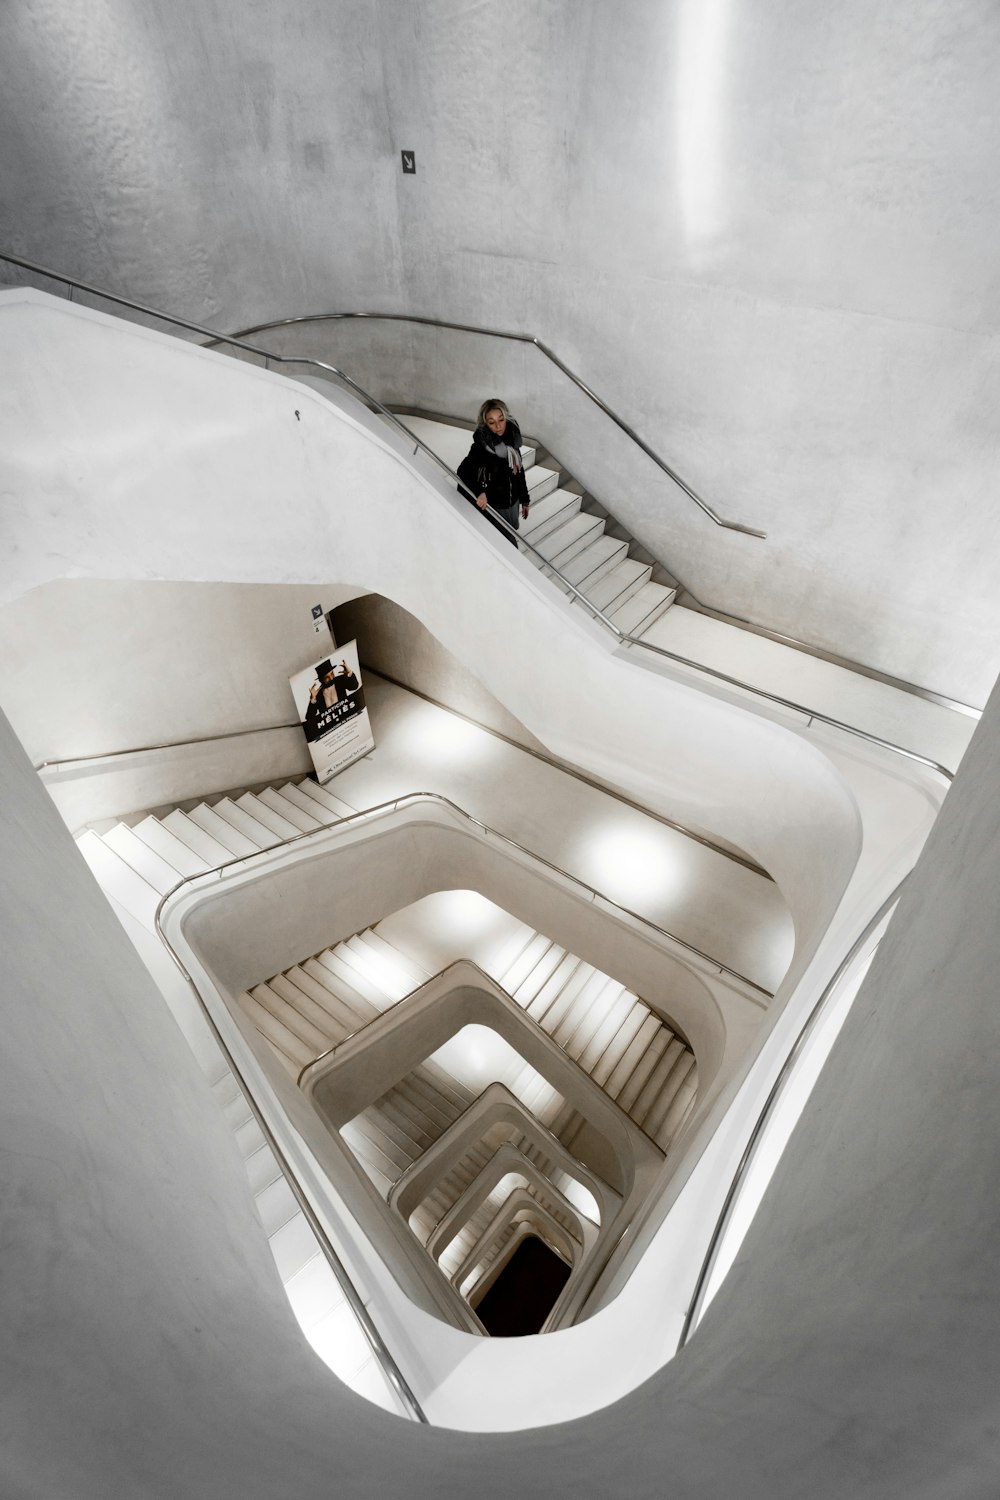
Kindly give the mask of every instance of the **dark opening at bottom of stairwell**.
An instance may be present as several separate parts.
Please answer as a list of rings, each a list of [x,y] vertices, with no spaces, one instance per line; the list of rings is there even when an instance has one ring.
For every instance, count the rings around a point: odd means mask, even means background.
[[[490,1335],[496,1337],[514,1337],[538,1333],[570,1275],[570,1267],[539,1238],[530,1234],[524,1238],[501,1273],[476,1307],[476,1313]]]

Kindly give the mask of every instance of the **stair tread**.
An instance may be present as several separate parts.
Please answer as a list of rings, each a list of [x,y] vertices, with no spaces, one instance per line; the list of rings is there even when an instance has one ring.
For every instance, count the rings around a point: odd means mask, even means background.
[[[584,589],[587,579],[610,570],[616,560],[621,560],[627,552],[627,542],[603,534],[592,542],[560,569],[568,581]]]
[[[245,857],[259,852],[259,845],[249,839],[205,804],[199,804],[185,815],[229,851],[229,857]]]
[[[89,831],[75,841],[102,889],[148,929],[153,930],[160,894],[124,860],[104,843],[97,833]]]
[[[649,1035],[646,1030],[647,1022],[640,1030],[637,1041],[646,1035],[646,1045],[635,1059],[627,1074],[621,1081],[617,1081],[614,1073],[608,1082],[607,1090],[616,1100],[621,1108],[630,1114],[638,1097],[656,1066],[658,1060],[667,1046],[670,1038],[655,1016],[650,1018],[656,1027]]]
[[[128,864],[150,885],[162,895],[177,885],[182,878],[180,872],[152,849],[126,825],[119,823],[102,835],[103,842]]]
[[[259,1031],[289,1061],[299,1069],[311,1060],[311,1052],[301,1039],[249,992],[240,995],[238,1003]]]
[[[356,1019],[356,1030],[381,1013],[362,993],[349,984],[346,978],[335,973],[331,965],[323,964],[319,957],[306,960],[298,967],[316,983],[326,988],[333,998],[343,1004]]]
[[[208,864],[209,868],[215,868],[233,858],[231,851],[179,809],[175,809],[160,821],[164,827],[174,834]]]
[[[337,796],[326,786],[320,786],[313,778],[308,777],[297,784],[298,790],[321,808],[339,818],[354,816],[355,808]]]
[[[313,832],[321,826],[319,818],[302,809],[293,801],[286,797],[274,787],[265,787],[255,794],[259,799],[288,821],[301,833]]]
[[[522,533],[537,547],[540,538],[571,515],[579,511],[581,506],[581,497],[565,489],[560,487],[537,499],[532,500],[528,518],[520,523]]]
[[[545,533],[536,545],[541,553],[558,567],[586,545],[588,540],[594,540],[603,533],[605,520],[590,513],[580,511],[563,521],[560,525]]]
[[[605,611],[619,629],[628,635],[654,622],[672,603],[676,595],[675,589],[651,581],[646,583],[633,595],[617,607]]]
[[[229,798],[225,797],[213,804],[212,811],[243,835],[260,850],[276,843],[273,831],[266,825],[239,806]]]
[[[631,1004],[628,1014],[603,1054],[594,1066],[591,1075],[596,1082],[605,1087],[611,1075],[619,1065],[628,1048],[634,1044],[636,1036],[650,1014],[647,1007],[631,995]]]
[[[258,797],[249,793],[245,793],[235,800],[234,806],[244,812],[278,838],[289,838],[297,835],[299,831],[294,824],[270,807]]]
[[[307,1062],[326,1050],[329,1044],[324,1032],[266,983],[261,983],[249,988],[248,994],[278,1021],[308,1049]]]
[[[312,819],[314,827],[327,827],[337,820],[337,815],[328,809],[320,806],[317,800],[301,790],[297,784],[289,782],[282,785],[278,790],[279,794],[298,809],[302,816]]]
[[[133,833],[157,853],[181,875],[190,876],[206,872],[212,866],[162,822],[153,816],[148,816],[133,827]]]
[[[652,564],[644,564],[630,557],[625,557],[597,581],[587,592],[587,596],[595,606],[605,612],[619,603],[623,603],[630,592],[638,590],[649,578]]]

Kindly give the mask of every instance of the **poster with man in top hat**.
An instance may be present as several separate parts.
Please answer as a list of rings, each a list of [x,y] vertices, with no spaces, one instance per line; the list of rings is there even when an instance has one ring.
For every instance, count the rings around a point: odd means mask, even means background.
[[[363,689],[356,640],[337,648],[333,655],[313,664],[289,679],[299,718],[303,725],[318,780],[320,785],[375,747]]]

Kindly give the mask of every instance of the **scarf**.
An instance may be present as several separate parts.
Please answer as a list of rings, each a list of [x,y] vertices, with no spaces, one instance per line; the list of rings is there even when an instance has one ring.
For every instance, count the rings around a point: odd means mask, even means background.
[[[500,437],[495,434],[484,424],[476,429],[475,438],[480,445],[488,449],[499,459],[506,457],[511,473],[516,475],[524,470],[519,449],[521,441],[521,434],[517,423],[512,417],[508,417],[504,435]]]

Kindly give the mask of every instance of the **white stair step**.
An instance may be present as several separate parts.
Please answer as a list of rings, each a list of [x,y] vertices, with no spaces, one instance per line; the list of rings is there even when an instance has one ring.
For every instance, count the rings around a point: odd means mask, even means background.
[[[406,977],[380,953],[376,952],[360,935],[355,935],[337,947],[337,956],[365,977],[385,996],[382,1008],[401,999],[410,992],[411,987]]]
[[[352,1008],[326,985],[316,979],[301,966],[293,966],[284,977],[317,1004],[327,1015],[326,1027],[336,1033],[337,1040],[341,1040],[359,1030],[364,1022]]]
[[[404,1154],[409,1166],[418,1159],[426,1148],[421,1138],[421,1133],[410,1120],[400,1117],[399,1113],[383,1097],[369,1105],[364,1112],[366,1119],[382,1133],[386,1139]]]
[[[327,787],[321,787],[312,778],[307,778],[297,784],[300,792],[318,804],[320,808],[340,818],[353,816],[356,810],[349,804],[333,794]]]
[[[587,589],[587,597],[596,607],[606,612],[623,604],[649,580],[652,571],[651,564],[644,564],[631,557],[627,557]]]
[[[697,1090],[697,1069],[693,1067],[675,1095],[666,1116],[655,1135],[656,1144],[664,1151],[668,1150],[673,1140],[687,1120],[695,1101]]]
[[[670,1108],[678,1092],[688,1078],[694,1065],[694,1056],[683,1044],[679,1043],[679,1053],[670,1072],[662,1081],[655,1098],[640,1123],[647,1134],[654,1138],[661,1129]]]
[[[539,960],[543,953],[547,951],[551,945],[550,940],[541,933],[536,933],[527,943],[510,966],[500,977],[499,981],[508,994],[513,994]]]
[[[146,881],[93,831],[89,831],[75,841],[102,889],[148,930],[153,931],[160,898],[160,893]]]
[[[641,1029],[633,1046],[638,1049],[640,1043],[646,1037],[645,1045],[634,1059],[625,1059],[608,1081],[606,1090],[626,1112],[630,1113],[634,1103],[668,1044],[670,1037],[656,1016],[651,1016]],[[648,1035],[650,1021],[655,1023],[655,1029]]]
[[[212,1092],[230,1127],[234,1132],[254,1118],[251,1107],[231,1071],[227,1068],[223,1076],[213,1087]]]
[[[319,958],[310,958],[298,966],[314,981],[328,990],[334,999],[344,1006],[354,1017],[354,1029],[358,1029],[382,1012],[357,988],[350,984],[345,975],[335,973],[330,965],[321,962]]]
[[[252,1191],[256,1197],[281,1177],[281,1170],[269,1146],[265,1143],[255,1152],[243,1159]]]
[[[650,1013],[647,1007],[636,999],[630,992],[626,992],[631,1002],[627,1016],[606,1049],[591,1070],[591,1078],[603,1088],[611,1075],[620,1063],[627,1050],[633,1043],[643,1024],[649,1020]]]
[[[630,1113],[637,1124],[644,1128],[651,1112],[657,1104],[661,1091],[668,1091],[670,1076],[681,1064],[686,1052],[683,1043],[664,1028],[664,1033],[668,1038],[666,1046],[648,1079],[631,1106]]]
[[[285,839],[297,836],[300,831],[296,826],[253,794],[245,793],[235,801],[234,805],[269,831],[272,836],[272,842],[276,839]]]
[[[385,1164],[384,1170],[391,1170],[395,1177],[399,1176],[411,1165],[414,1158],[412,1154],[382,1128],[382,1124],[369,1107],[348,1123],[368,1145],[379,1153]]]
[[[568,960],[574,960],[571,969],[562,964],[544,989],[548,988],[562,971],[563,983],[542,1012],[536,1012],[534,1006],[528,1010],[553,1039],[569,1013],[573,1012],[580,995],[584,992],[593,973],[592,966],[572,955],[567,955]]]
[[[311,832],[321,826],[320,818],[307,810],[303,811],[297,804],[272,787],[262,788],[256,795],[259,799],[276,812],[280,814],[300,832]]]
[[[558,471],[546,468],[536,463],[530,469],[526,469],[525,475],[531,503],[554,491],[559,485],[559,475]]]
[[[332,822],[337,821],[337,817],[328,810],[319,806],[315,799],[301,790],[298,785],[290,782],[281,786],[279,790],[281,796],[294,805],[304,817],[309,817],[313,819],[316,826],[321,827],[329,826]]]
[[[340,1134],[342,1139],[349,1147],[382,1196],[386,1198],[400,1175],[394,1163],[388,1160],[383,1154],[356,1126],[354,1121],[340,1128]]]
[[[251,1114],[249,1118],[233,1131],[240,1154],[244,1162],[266,1145],[266,1138],[256,1118]]]
[[[440,1134],[452,1124],[461,1111],[441,1094],[421,1084],[410,1074],[395,1086],[401,1102],[418,1117],[425,1120],[429,1128]]]
[[[545,535],[538,544],[538,551],[562,571],[564,565],[604,533],[605,521],[600,517],[584,512],[578,512],[561,525]]]
[[[326,1034],[267,984],[262,983],[250,988],[249,995],[278,1021],[308,1049],[308,1061],[327,1049],[328,1043]]]
[[[335,1309],[345,1303],[344,1293],[324,1256],[320,1253],[313,1257],[285,1286],[286,1295],[300,1324],[307,1335],[313,1326]]]
[[[187,845],[213,869],[232,859],[232,852],[179,809],[173,811],[161,820],[164,827]]]
[[[563,1042],[566,1052],[589,1074],[623,1024],[631,1008],[632,1000],[618,981],[600,975],[603,981],[598,988],[594,1005],[577,1032]]]
[[[110,829],[102,836],[104,843],[123,859],[150,885],[162,895],[175,887],[182,878],[181,874],[152,849],[126,825],[118,824]]]
[[[333,1023],[329,1013],[308,994],[301,989],[283,974],[278,974],[267,982],[268,988],[277,995],[316,1030],[323,1037],[323,1051],[328,1050],[341,1036],[341,1029]]]
[[[376,1101],[379,1108],[398,1123],[419,1146],[422,1154],[440,1135],[444,1127],[439,1116],[433,1115],[422,1108],[410,1094],[397,1085]]]
[[[240,833],[260,850],[274,845],[276,841],[273,831],[266,825],[228,798],[223,798],[213,805],[212,811]]]
[[[384,956],[387,962],[396,966],[402,975],[410,980],[411,987],[416,988],[432,976],[426,969],[382,936],[376,927],[371,927],[360,935],[361,939],[376,952]]]
[[[617,607],[606,612],[615,625],[626,634],[640,635],[671,606],[676,596],[676,589],[653,582],[647,582],[629,599]]]
[[[149,816],[133,827],[132,832],[182,876],[191,876],[206,872],[211,866],[208,861],[202,858],[155,817]]]
[[[269,1237],[274,1234],[295,1217],[300,1211],[296,1198],[284,1176],[280,1176],[277,1180],[270,1183],[255,1195],[255,1201],[265,1232]]]
[[[562,488],[558,488],[531,503],[528,519],[520,522],[521,533],[537,547],[547,533],[560,526],[581,509],[582,497]]]
[[[566,950],[557,944],[551,943],[513,993],[513,998],[523,1007],[528,1008],[546,982],[566,957]]]
[[[297,1072],[311,1060],[313,1054],[291,1030],[251,994],[245,993],[239,997],[239,1004],[256,1028],[293,1067]]]
[[[204,804],[199,804],[185,815],[229,851],[229,857],[246,857],[259,851],[259,846]]]
[[[597,581],[623,560],[627,553],[627,542],[603,534],[594,541],[559,570],[569,582],[575,584],[585,592],[588,583]]]
[[[299,1213],[268,1239],[280,1278],[285,1281],[295,1275],[318,1251],[317,1241],[304,1215]]]
[[[312,972],[311,965],[314,961],[328,971],[335,986],[342,987],[346,999],[354,1006],[353,996],[357,995],[365,1006],[370,1007],[371,1013],[369,1019],[385,1010],[387,1002],[385,994],[356,966],[346,962],[337,948],[336,950],[326,950],[302,965],[308,972]]]
[[[566,1011],[550,1033],[555,1041],[568,1052],[573,1041],[593,1034],[604,1015],[606,1007],[599,1002],[609,983],[609,977],[587,965],[589,971],[585,982],[574,997],[573,1004]],[[584,1041],[579,1039],[577,1050],[583,1051]]]

